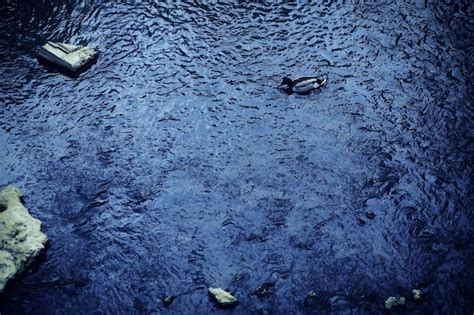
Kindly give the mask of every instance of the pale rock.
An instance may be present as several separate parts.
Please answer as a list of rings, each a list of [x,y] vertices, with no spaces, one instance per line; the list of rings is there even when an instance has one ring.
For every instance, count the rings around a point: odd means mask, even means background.
[[[23,272],[34,259],[44,249],[44,245],[47,241],[47,236],[41,232],[41,221],[32,217],[22,203],[20,199],[23,195],[19,189],[13,186],[7,186],[0,191],[0,210],[0,228],[0,292],[2,292],[5,284],[17,274]]]
[[[421,290],[417,289],[413,289],[412,291],[413,299],[416,301],[420,301],[422,298],[423,292]]]
[[[236,305],[238,302],[237,298],[236,298],[228,292],[220,288],[209,288],[208,291],[210,296],[212,296],[219,305],[219,306],[224,307],[230,307]]]
[[[392,309],[392,308],[405,305],[405,297],[390,297],[386,300],[385,304],[385,308],[388,310]]]
[[[98,56],[98,52],[93,48],[86,46],[73,45],[48,41],[48,42],[39,49],[38,54],[39,58],[46,61],[54,66],[71,74],[77,74],[91,64]]]

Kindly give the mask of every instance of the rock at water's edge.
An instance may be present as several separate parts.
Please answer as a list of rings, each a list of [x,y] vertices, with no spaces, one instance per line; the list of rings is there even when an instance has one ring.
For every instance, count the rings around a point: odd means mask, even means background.
[[[2,209],[7,208],[0,213],[0,294],[7,282],[17,274],[23,272],[34,259],[44,249],[44,245],[47,241],[47,236],[41,232],[41,221],[32,217],[21,202],[20,197],[24,196],[20,189],[13,186],[7,186],[0,190],[0,204],[3,205]]]
[[[220,288],[209,288],[208,291],[209,295],[212,296],[219,306],[224,307],[230,307],[234,306],[238,304],[238,300],[228,292]]]

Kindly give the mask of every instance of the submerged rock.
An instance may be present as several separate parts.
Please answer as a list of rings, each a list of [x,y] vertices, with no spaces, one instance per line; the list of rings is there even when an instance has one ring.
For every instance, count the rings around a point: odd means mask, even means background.
[[[311,307],[317,305],[318,301],[317,300],[317,295],[315,291],[312,290],[308,292],[304,300],[304,306],[307,307]]]
[[[422,298],[423,292],[421,290],[417,289],[413,289],[412,291],[413,299],[416,301],[420,301]]]
[[[373,220],[376,216],[374,212],[370,211],[369,210],[366,214],[366,217],[371,220]]]
[[[0,292],[2,291],[7,282],[17,274],[23,272],[34,259],[44,249],[44,245],[47,241],[47,236],[41,232],[41,221],[32,217],[21,202],[20,198],[24,195],[18,188],[11,186],[7,186],[0,191],[0,203],[5,210],[0,212]]]
[[[56,43],[48,41],[45,45],[41,46],[38,51],[38,59],[49,65],[53,66],[59,70],[74,76],[87,69],[95,61],[98,56],[98,52],[94,49],[86,46],[71,45],[62,43]]]
[[[260,285],[254,290],[254,294],[258,296],[263,296],[269,293],[269,291],[273,286],[275,284],[271,283],[264,283]]]
[[[390,297],[386,300],[385,304],[385,308],[388,310],[393,309],[391,308],[399,307],[405,305],[405,301],[406,301],[405,297]]]
[[[166,296],[162,299],[163,303],[166,307],[170,306],[172,303],[176,298],[177,297],[173,295],[170,295]]]
[[[208,291],[209,295],[216,301],[219,306],[224,307],[232,307],[238,304],[238,300],[232,295],[228,292],[220,288],[209,288]]]

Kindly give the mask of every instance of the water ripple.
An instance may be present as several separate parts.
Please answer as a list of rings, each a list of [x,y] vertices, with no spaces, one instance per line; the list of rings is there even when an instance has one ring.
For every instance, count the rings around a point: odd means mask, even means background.
[[[26,192],[26,204],[41,221],[52,243],[37,272],[15,282],[1,301],[0,311],[5,314],[34,312],[59,313],[125,312],[160,313],[166,310],[159,300],[170,293],[179,296],[169,311],[177,313],[210,313],[216,312],[204,293],[207,286],[227,287],[241,299],[236,313],[314,313],[331,312],[383,313],[383,302],[389,295],[407,295],[416,287],[424,290],[427,302],[419,306],[409,301],[407,312],[472,313],[473,302],[472,190],[473,122],[472,83],[474,11],[469,1],[399,3],[394,1],[360,2],[323,1],[314,3],[192,1],[140,3],[136,2],[42,1],[32,3],[7,0],[0,3],[0,135],[1,184],[16,183]],[[95,66],[76,80],[46,70],[34,60],[34,48],[46,39],[96,45],[102,53]],[[328,86],[309,96],[287,96],[276,89],[282,77],[329,73]],[[303,307],[304,296],[313,289],[321,300],[310,309]],[[271,283],[270,295],[260,298],[251,294],[262,283]]]

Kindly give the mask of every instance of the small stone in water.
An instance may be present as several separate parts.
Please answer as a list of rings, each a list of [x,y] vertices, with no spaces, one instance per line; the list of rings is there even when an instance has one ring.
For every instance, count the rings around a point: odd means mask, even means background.
[[[370,211],[369,210],[366,214],[366,217],[371,220],[373,220],[376,216],[374,212]]]
[[[417,289],[413,289],[412,291],[413,299],[416,301],[418,301],[422,299],[423,292],[421,290]]]
[[[216,301],[219,306],[224,307],[232,307],[238,304],[238,300],[228,292],[220,288],[209,288],[208,291],[209,295]]]
[[[0,212],[2,212],[6,210],[7,210],[7,206],[3,204],[0,204]]]
[[[385,308],[388,310],[392,309],[392,308],[405,305],[405,297],[390,297],[386,300],[385,304]]]
[[[315,291],[312,290],[307,293],[307,294],[304,301],[304,306],[307,307],[315,306],[317,303],[317,295]]]
[[[255,295],[259,296],[263,296],[267,294],[270,289],[273,285],[272,283],[264,283],[260,285],[254,290]]]
[[[365,220],[361,219],[363,218],[358,218],[358,224],[362,226],[366,224]]]
[[[162,300],[164,304],[166,307],[170,306],[176,297],[177,296],[171,295],[167,295],[169,296],[165,296]]]

